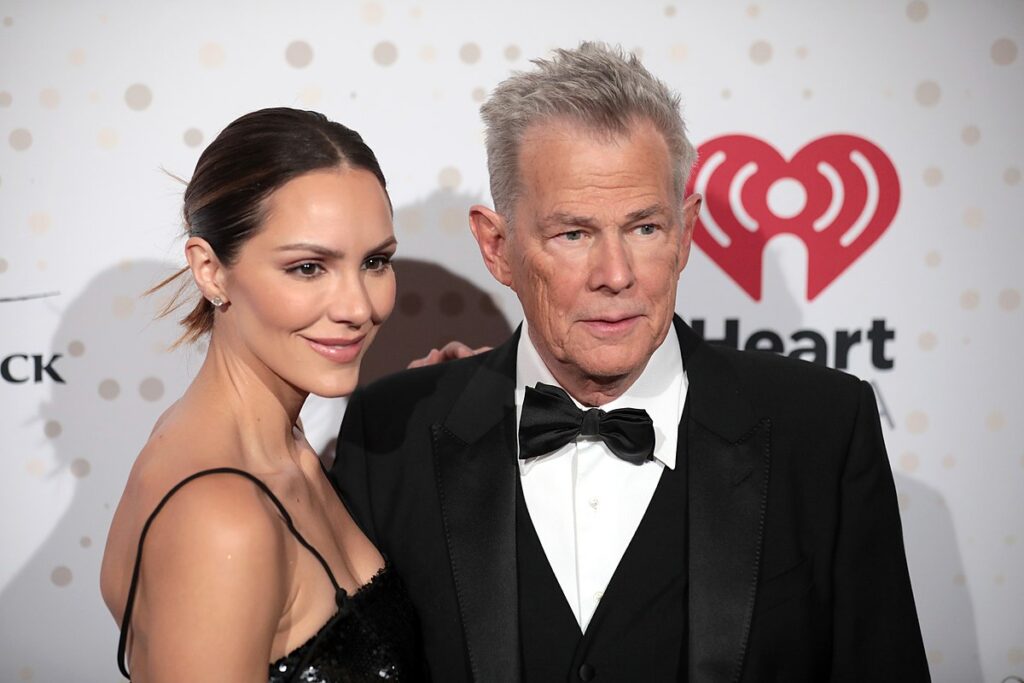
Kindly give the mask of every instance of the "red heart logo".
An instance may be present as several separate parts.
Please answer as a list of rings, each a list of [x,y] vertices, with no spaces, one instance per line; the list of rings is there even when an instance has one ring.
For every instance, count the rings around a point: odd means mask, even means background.
[[[760,301],[762,292],[763,251],[769,241],[780,233],[800,237],[808,250],[807,300],[813,300],[869,248],[889,226],[897,212],[901,186],[893,163],[878,146],[859,136],[842,134],[822,137],[807,144],[787,162],[775,148],[763,140],[748,135],[728,135],[712,139],[699,146],[699,160],[688,181],[687,193],[698,191],[704,196],[703,208],[695,227],[694,242],[754,300]],[[782,207],[788,198],[790,207]]]

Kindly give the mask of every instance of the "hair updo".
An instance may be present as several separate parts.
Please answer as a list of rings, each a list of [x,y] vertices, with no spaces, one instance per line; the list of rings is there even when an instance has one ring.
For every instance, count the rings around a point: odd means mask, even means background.
[[[262,226],[268,197],[289,181],[309,172],[331,168],[359,169],[372,172],[386,192],[386,181],[374,154],[358,133],[315,112],[285,108],[267,108],[244,115],[229,124],[203,151],[184,193],[183,216],[186,236],[206,239],[222,264],[232,265],[241,246]],[[212,329],[215,307],[201,296],[192,310],[179,321],[185,329],[178,342],[193,342]],[[188,284],[184,282],[161,313],[166,315],[185,304],[184,294]],[[152,288],[150,292],[156,291],[189,271],[187,266]]]

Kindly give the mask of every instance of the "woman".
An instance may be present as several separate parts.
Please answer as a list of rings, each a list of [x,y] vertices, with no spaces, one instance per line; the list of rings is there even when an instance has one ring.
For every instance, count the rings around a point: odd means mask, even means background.
[[[395,278],[389,263],[395,249],[390,201],[378,162],[358,134],[313,112],[268,108],[242,117],[228,126],[202,154],[184,195],[187,269],[203,296],[182,322],[189,342],[210,334],[205,362],[184,395],[162,415],[133,467],[109,533],[101,574],[102,595],[122,630],[118,665],[127,677],[126,659],[137,681],[351,681],[413,678],[419,673],[414,619],[408,598],[382,556],[353,522],[301,431],[297,416],[308,394],[342,396],[355,389],[361,357],[395,304]]]

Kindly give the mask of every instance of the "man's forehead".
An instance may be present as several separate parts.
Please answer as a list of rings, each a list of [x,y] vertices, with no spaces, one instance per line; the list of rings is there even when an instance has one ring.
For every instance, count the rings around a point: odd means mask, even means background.
[[[516,204],[531,214],[532,221],[539,225],[572,225],[584,227],[600,224],[629,223],[660,213],[671,219],[674,214],[672,160],[666,141],[659,130],[648,120],[637,120],[621,131],[610,131],[571,117],[556,117],[531,126],[519,151],[519,190]]]
[[[617,131],[598,128],[578,120],[559,117],[530,127],[519,146],[517,163],[520,183],[532,184],[539,181],[537,174],[562,173],[559,184],[573,185],[582,180],[579,176],[590,174],[595,178],[602,176],[613,179],[621,177],[628,183],[650,181],[652,172],[659,176],[664,172],[671,176],[672,155],[667,141],[658,129],[649,120],[637,120],[628,127]],[[544,182],[552,181],[549,176]]]

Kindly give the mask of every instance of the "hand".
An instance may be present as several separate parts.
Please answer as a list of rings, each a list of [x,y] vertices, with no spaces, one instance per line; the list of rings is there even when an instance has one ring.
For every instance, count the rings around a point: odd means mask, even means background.
[[[489,346],[484,346],[474,349],[459,341],[452,341],[443,346],[441,349],[433,349],[424,357],[411,361],[407,367],[409,369],[428,366],[451,360],[466,358],[493,349]]]

